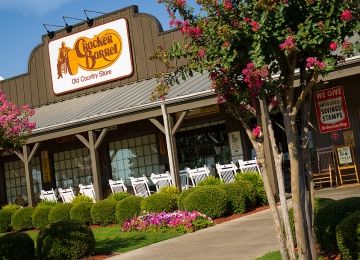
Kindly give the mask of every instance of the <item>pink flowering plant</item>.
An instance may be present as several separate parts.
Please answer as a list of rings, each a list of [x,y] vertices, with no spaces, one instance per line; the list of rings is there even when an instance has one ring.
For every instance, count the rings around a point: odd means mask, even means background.
[[[199,212],[195,211],[179,211],[181,210],[169,213],[164,212],[156,213],[151,213],[135,217],[123,223],[121,230],[125,232],[132,231],[158,231],[162,232],[173,231],[183,233],[187,233],[191,232],[214,225],[214,222],[210,218],[203,214]]]
[[[12,103],[7,100],[4,94],[0,90],[0,150],[11,149],[15,149],[19,147],[26,142],[28,136],[35,127],[35,123],[29,121],[29,119],[34,113],[33,109],[26,105],[19,107]]]
[[[178,83],[180,79],[185,79],[192,76],[194,72],[208,73],[214,90],[218,97],[218,102],[224,105],[242,124],[256,153],[257,161],[261,168],[266,190],[271,190],[268,167],[265,159],[264,140],[268,140],[271,145],[271,158],[281,161],[271,119],[271,113],[280,112],[290,160],[291,182],[295,221],[298,254],[300,259],[317,259],[311,230],[311,223],[306,222],[304,209],[309,205],[306,194],[308,187],[303,186],[305,172],[302,151],[307,148],[308,110],[311,106],[313,89],[321,87],[320,79],[335,70],[337,64],[344,62],[345,58],[354,55],[354,51],[359,51],[359,43],[354,36],[360,29],[360,6],[358,0],[251,0],[247,1],[233,0],[196,0],[197,7],[189,5],[188,1],[168,0],[157,0],[166,6],[169,14],[171,27],[179,29],[184,39],[176,42],[168,49],[159,48],[152,57],[161,61],[167,66],[167,71],[158,74],[159,84],[151,95],[153,99],[166,97],[166,87]],[[280,246],[282,259],[295,259],[294,247],[291,236],[279,217],[273,195],[269,193],[268,197],[276,225]],[[174,61],[180,59],[180,64]],[[288,218],[284,212],[284,219]]]

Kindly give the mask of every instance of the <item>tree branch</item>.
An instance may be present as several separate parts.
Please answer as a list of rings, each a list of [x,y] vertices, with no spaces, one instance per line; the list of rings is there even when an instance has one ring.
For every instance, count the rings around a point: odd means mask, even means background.
[[[318,73],[316,72],[314,72],[311,80],[310,80],[302,91],[292,111],[292,115],[295,116],[296,116],[300,109],[306,97],[311,91],[313,87],[317,82],[318,78]]]

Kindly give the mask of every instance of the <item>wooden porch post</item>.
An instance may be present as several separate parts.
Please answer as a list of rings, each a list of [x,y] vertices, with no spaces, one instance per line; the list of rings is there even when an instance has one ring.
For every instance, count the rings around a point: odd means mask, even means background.
[[[23,152],[15,151],[15,154],[21,159],[24,164],[26,181],[28,204],[30,207],[34,207],[35,203],[34,193],[33,186],[32,170],[30,164],[30,162],[37,150],[39,146],[39,143],[35,143],[35,144],[30,153],[29,155],[28,150],[28,149],[27,145],[23,145]]]
[[[92,130],[88,131],[88,136],[89,140],[86,140],[82,135],[76,134],[76,137],[88,148],[90,152],[91,162],[91,166],[93,177],[94,187],[95,191],[96,201],[99,201],[103,199],[102,183],[101,178],[100,164],[99,162],[98,149],[107,132],[107,128],[103,128],[98,138],[96,138],[96,134]]]

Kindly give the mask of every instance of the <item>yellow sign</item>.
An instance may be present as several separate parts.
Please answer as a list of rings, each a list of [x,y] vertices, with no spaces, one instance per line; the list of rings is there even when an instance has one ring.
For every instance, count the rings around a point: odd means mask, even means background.
[[[42,172],[43,182],[46,183],[50,183],[51,181],[51,177],[50,166],[48,152],[46,151],[42,151],[41,154],[41,162]]]

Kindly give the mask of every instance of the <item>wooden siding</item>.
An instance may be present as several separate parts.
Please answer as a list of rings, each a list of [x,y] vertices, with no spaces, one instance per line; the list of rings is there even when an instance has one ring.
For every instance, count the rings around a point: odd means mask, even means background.
[[[36,107],[56,102],[83,95],[92,93],[119,86],[140,80],[150,78],[156,73],[165,71],[166,67],[158,61],[151,61],[150,59],[159,45],[168,48],[176,40],[181,40],[181,32],[172,30],[167,32],[163,32],[158,20],[154,17],[150,15],[139,13],[136,6],[132,6],[114,12],[95,19],[95,26],[110,22],[124,17],[128,22],[130,43],[133,60],[134,72],[130,77],[101,84],[69,93],[60,95],[55,95],[52,88],[51,75],[48,48],[49,39],[46,34],[42,36],[42,43],[35,47],[29,57],[28,73],[11,78],[0,82],[0,88],[9,100],[19,105],[28,104]],[[73,27],[71,34],[66,33],[65,29],[60,30],[55,33],[54,40],[88,29],[85,22]]]

